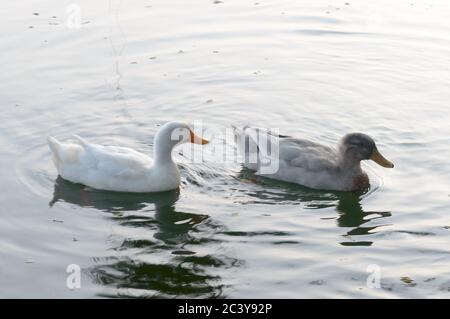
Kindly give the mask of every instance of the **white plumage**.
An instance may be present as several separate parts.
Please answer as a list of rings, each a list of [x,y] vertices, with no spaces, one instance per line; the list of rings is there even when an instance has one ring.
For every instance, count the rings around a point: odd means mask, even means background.
[[[48,143],[52,153],[53,161],[61,177],[75,183],[80,183],[97,189],[126,192],[154,192],[165,191],[178,188],[180,183],[180,175],[177,167],[172,158],[172,150],[176,145],[187,142],[192,142],[200,144],[208,143],[194,134],[188,125],[176,122],[170,122],[162,126],[155,137],[154,150],[155,160],[148,156],[126,147],[106,146],[90,143],[74,134],[75,142],[69,143],[62,143],[52,137],[48,137]]]

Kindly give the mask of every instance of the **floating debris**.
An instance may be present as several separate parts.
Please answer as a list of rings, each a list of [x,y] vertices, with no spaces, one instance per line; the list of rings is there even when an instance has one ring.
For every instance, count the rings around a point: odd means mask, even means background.
[[[157,58],[156,56],[153,56],[148,59],[153,60]]]
[[[130,64],[137,64],[139,63],[135,61],[131,61],[133,62],[130,62]]]
[[[27,28],[31,28],[29,29],[34,28],[34,26],[30,26]]]
[[[209,104],[214,102],[214,100],[213,99],[209,99],[205,102]]]
[[[73,240],[73,242],[78,242],[79,240],[78,239],[74,237]]]
[[[181,54],[186,53],[182,50],[179,50],[177,54]]]
[[[33,14],[33,15],[38,16],[40,15],[38,14],[40,13],[36,12],[34,13]]]
[[[31,264],[35,262],[31,260],[26,260],[28,261],[24,261],[24,263],[29,264]]]
[[[223,3],[223,1],[217,0],[213,1],[214,4],[219,4]]]
[[[62,223],[65,221],[61,220],[54,219],[51,221],[58,223]]]
[[[220,52],[217,50],[213,50],[215,51],[211,51],[216,54]],[[449,196],[450,196],[450,195],[449,194]]]
[[[407,285],[407,286],[412,287],[416,286],[417,285],[414,281],[414,280],[409,277],[405,276],[403,277],[402,277],[399,279]]]

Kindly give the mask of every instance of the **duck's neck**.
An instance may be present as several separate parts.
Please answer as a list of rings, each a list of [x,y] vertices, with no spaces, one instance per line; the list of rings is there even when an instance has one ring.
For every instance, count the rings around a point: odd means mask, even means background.
[[[173,149],[172,145],[171,145],[165,143],[161,143],[161,141],[157,139],[155,139],[155,149],[154,154],[155,164],[162,166],[171,166],[175,165],[175,164],[172,158],[172,149]]]
[[[167,143],[164,139],[164,137],[159,134],[157,134],[155,138],[154,147],[154,156],[155,164],[162,166],[173,166],[174,164],[172,157],[172,152],[173,146],[171,143]]]
[[[360,161],[354,162],[348,162],[344,159],[345,160],[340,160],[339,165],[339,166],[341,169],[341,170],[355,175],[359,175],[363,173],[363,171],[361,167]]]
[[[342,171],[344,171],[352,174],[359,175],[363,173],[361,166],[361,160],[359,159],[354,158],[352,155],[347,153],[343,148],[339,148],[338,155],[338,164]]]

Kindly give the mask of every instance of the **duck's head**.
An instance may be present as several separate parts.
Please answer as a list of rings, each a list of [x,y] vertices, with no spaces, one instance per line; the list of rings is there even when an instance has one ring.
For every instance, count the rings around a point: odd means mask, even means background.
[[[192,128],[187,124],[180,122],[168,122],[162,126],[158,131],[155,137],[155,147],[160,148],[172,149],[175,145],[186,143],[191,143],[203,145],[209,143],[209,141],[195,134]]]
[[[365,134],[359,133],[351,133],[344,136],[341,141],[340,149],[346,160],[358,162],[362,160],[373,160],[378,164],[384,167],[389,168],[393,168],[394,164],[385,158],[378,150],[375,141],[369,136]]]

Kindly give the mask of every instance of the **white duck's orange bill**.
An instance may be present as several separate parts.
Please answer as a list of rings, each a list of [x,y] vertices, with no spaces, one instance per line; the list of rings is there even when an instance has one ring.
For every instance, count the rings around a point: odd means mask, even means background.
[[[190,142],[196,144],[204,145],[209,143],[209,141],[197,135],[191,130],[190,131]]]

